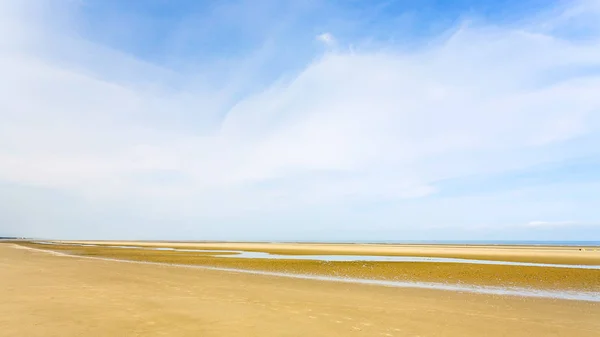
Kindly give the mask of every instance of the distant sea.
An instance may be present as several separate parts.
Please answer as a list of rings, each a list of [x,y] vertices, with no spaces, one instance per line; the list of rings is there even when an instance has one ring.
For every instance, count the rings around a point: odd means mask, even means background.
[[[305,241],[294,241],[293,242],[314,243],[343,243],[366,244],[370,243],[383,244],[442,244],[465,245],[518,245],[529,246],[533,245],[546,246],[600,246],[600,241],[547,241],[525,240],[357,240],[353,241],[347,240],[337,240],[315,241],[307,240]],[[278,242],[291,242],[293,241],[277,241]]]
[[[252,242],[275,243],[310,243],[365,244],[437,244],[442,245],[446,244],[459,245],[510,245],[533,246],[537,245],[542,246],[600,246],[600,240],[578,241],[567,240],[563,241],[549,240],[180,240],[174,239],[152,240],[134,240],[131,241],[150,242],[178,242],[185,243],[220,242]],[[52,240],[50,239],[40,239],[35,240]]]

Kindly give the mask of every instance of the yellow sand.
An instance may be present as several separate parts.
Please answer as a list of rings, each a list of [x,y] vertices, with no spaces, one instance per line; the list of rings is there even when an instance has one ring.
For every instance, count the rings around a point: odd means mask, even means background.
[[[0,243],[0,336],[62,336],[300,336],[515,336],[596,336],[600,328],[600,307],[598,303],[505,297],[426,290],[405,289],[302,280],[150,265],[132,264],[56,256]]]

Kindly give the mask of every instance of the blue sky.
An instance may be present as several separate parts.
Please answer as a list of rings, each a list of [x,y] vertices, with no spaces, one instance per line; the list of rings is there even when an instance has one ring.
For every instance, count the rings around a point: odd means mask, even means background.
[[[470,0],[308,1],[240,0],[222,1],[10,0],[0,3],[0,191],[0,234],[69,239],[367,240],[600,240],[600,1],[480,1]]]

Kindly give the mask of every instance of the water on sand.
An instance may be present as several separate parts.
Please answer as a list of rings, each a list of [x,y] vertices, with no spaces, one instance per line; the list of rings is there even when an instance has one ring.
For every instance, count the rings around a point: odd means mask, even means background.
[[[402,262],[447,263],[481,264],[492,265],[507,265],[537,267],[568,268],[573,269],[593,269],[600,270],[600,265],[555,264],[547,263],[520,262],[489,260],[455,258],[433,257],[403,256],[358,255],[289,255],[275,254],[263,252],[257,252],[234,250],[189,249],[182,249],[167,247],[146,247],[117,245],[101,245],[108,248],[135,249],[162,251],[192,252],[205,253],[215,253],[215,257],[255,259],[283,259],[302,260],[325,261],[344,261],[348,262],[355,261],[386,262]],[[91,247],[100,245],[88,244],[68,244],[71,245]],[[37,243],[53,245],[57,243],[47,242],[37,242]]]

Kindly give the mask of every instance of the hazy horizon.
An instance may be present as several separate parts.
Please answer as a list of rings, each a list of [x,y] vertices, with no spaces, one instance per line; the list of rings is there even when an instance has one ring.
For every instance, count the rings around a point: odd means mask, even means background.
[[[406,241],[398,240],[294,240],[256,240],[252,241],[232,240],[187,240],[183,239],[179,240],[174,239],[172,240],[150,239],[146,240],[127,239],[115,239],[95,240],[90,238],[88,239],[78,239],[82,241],[115,242],[124,242],[128,241],[135,242],[179,242],[202,243],[206,242],[210,243],[215,242],[220,243],[224,242],[273,243],[325,243],[340,244],[344,243],[351,244],[441,244],[456,244],[475,245],[479,244],[500,245],[504,244],[513,245],[542,245],[546,244],[551,245],[573,245],[577,246],[594,245],[592,246],[600,245],[600,241],[596,240],[568,240],[564,241],[558,240],[404,240]],[[29,240],[34,240],[38,242],[44,242],[46,239],[49,242],[57,242],[63,240],[59,238],[46,238],[24,237],[10,237],[15,238]],[[67,241],[78,241],[76,240],[64,240]],[[1,236],[0,238],[8,238]]]

